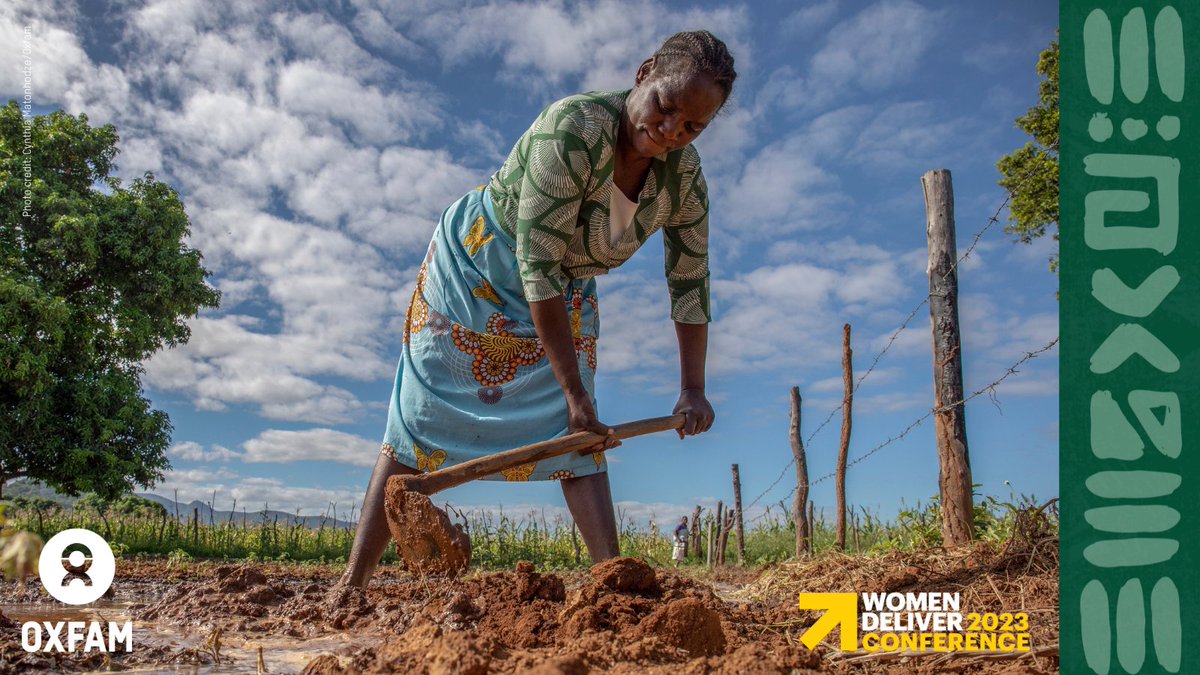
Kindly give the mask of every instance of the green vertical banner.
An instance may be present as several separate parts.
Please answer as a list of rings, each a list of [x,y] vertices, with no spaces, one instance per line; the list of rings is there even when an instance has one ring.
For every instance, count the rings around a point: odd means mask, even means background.
[[[1062,1],[1060,38],[1061,422],[1061,672],[1071,674],[1200,673],[1200,642],[1195,642],[1200,595],[1200,356],[1200,84],[1200,2]]]

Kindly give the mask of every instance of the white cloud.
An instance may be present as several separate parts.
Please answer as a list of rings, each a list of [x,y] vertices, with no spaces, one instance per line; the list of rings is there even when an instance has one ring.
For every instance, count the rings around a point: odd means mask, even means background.
[[[352,21],[352,25],[367,44],[376,49],[387,53],[409,58],[414,58],[423,53],[421,47],[400,32],[393,29],[384,16],[378,9],[360,7]]]
[[[858,415],[869,416],[873,414],[928,410],[932,405],[932,398],[928,391],[896,391],[856,396],[853,403],[854,414]]]
[[[682,515],[690,519],[695,505],[700,505],[706,518],[716,508],[717,498],[704,496],[685,503],[657,502],[643,502],[628,500],[614,502],[614,509],[619,520],[641,531],[647,531],[653,522],[661,534],[669,533]],[[454,509],[448,513],[455,522],[461,521],[460,515],[470,521],[485,519],[496,521],[503,515],[516,520],[544,520],[549,527],[560,525],[568,527],[572,516],[565,506],[528,503],[505,504],[493,504],[451,505]],[[758,517],[767,509],[764,505],[746,509],[744,517],[747,522]]]
[[[717,183],[712,188],[720,222],[729,224],[729,230],[742,240],[769,239],[780,242],[780,236],[801,230],[838,225],[836,214],[845,212],[850,199],[840,191],[838,177],[817,164],[804,146],[803,136],[797,134],[763,148],[747,160],[740,176],[727,187]]]
[[[825,46],[812,58],[811,75],[815,86],[835,88],[851,83],[870,89],[885,88],[912,77],[912,73],[931,44],[940,22],[940,14],[908,0],[883,0],[838,25],[830,31]]]
[[[241,477],[225,469],[215,472],[203,470],[175,471],[168,472],[166,479],[155,487],[152,493],[187,504],[192,501],[211,503],[215,510],[230,510],[237,506],[239,511],[244,508],[251,514],[264,508],[291,513],[298,513],[302,516],[335,512],[330,505],[335,505],[338,519],[348,520],[361,504],[363,495],[361,487],[324,488],[289,485],[278,479],[257,477]]]
[[[94,64],[86,54],[77,35],[61,24],[74,24],[76,9],[56,6],[36,9],[6,4],[0,11],[0,40],[15,55],[25,39],[24,28],[30,27],[31,86],[35,104],[61,103],[71,112],[86,112],[93,120],[110,121],[130,97],[130,81],[120,69],[109,64]],[[4,67],[0,68],[0,90],[14,96],[24,88],[24,70],[21,58],[6,59]]]
[[[790,14],[781,23],[781,29],[784,34],[791,37],[804,38],[812,36],[819,30],[827,26],[836,15],[839,4],[838,0],[822,0],[822,1],[806,5]]]
[[[312,65],[318,65],[343,75],[354,74],[368,80],[381,79],[391,70],[384,62],[376,58],[357,44],[354,36],[346,26],[330,21],[327,16],[317,13],[297,14],[277,12],[269,16],[267,20],[286,47],[297,56],[297,60]],[[369,17],[355,25],[368,25],[372,22]]]
[[[880,169],[908,167],[914,164],[943,165],[951,162],[964,145],[963,140],[970,137],[966,120],[936,120],[937,110],[933,104],[925,101],[911,101],[884,106],[865,126],[857,130],[857,136],[848,153],[850,159]]]
[[[898,381],[906,372],[901,368],[884,368],[880,367],[872,370],[862,385],[873,387]],[[807,385],[806,390],[813,393],[828,393],[841,394],[844,389],[844,378],[839,375],[815,381]],[[858,385],[859,381],[866,372],[870,364],[867,359],[873,357],[873,353],[870,348],[861,346],[856,348],[852,347],[854,351],[854,370],[852,380],[854,385]]]
[[[715,378],[739,373],[790,372],[806,378],[826,376],[828,364],[841,364],[842,324],[850,320],[857,336],[875,336],[894,320],[889,308],[903,298],[911,296],[910,284],[924,282],[916,268],[905,264],[907,256],[891,254],[880,247],[847,239],[830,242],[800,242],[780,248],[780,261],[743,272],[735,272],[713,280],[714,321],[709,330],[708,371]],[[602,338],[600,342],[600,368],[606,373],[619,373],[626,383],[650,387],[670,380],[677,363],[677,342],[669,318],[669,304],[666,293],[653,293],[662,282],[643,275],[624,274],[602,280]],[[871,338],[855,337],[857,363],[865,364],[874,353],[864,345],[876,343]],[[617,316],[605,312],[604,307],[619,307]]]
[[[171,470],[166,472],[164,480],[155,487],[155,494],[168,494],[167,490],[174,490],[177,486],[190,485],[207,482],[228,480],[237,476],[232,470],[225,468],[212,469],[204,468],[183,470]],[[186,498],[180,501],[191,501]]]
[[[391,368],[390,363],[364,346],[339,341],[336,336],[324,338],[320,332],[271,335],[248,330],[260,321],[250,316],[229,316],[218,318],[200,318],[192,322],[192,338],[187,345],[158,353],[146,365],[146,383],[153,388],[189,393],[199,408],[222,411],[228,404],[258,404],[261,415],[270,419],[305,421],[330,424],[351,421],[362,411],[362,404],[348,392],[335,386],[317,383],[316,376],[333,374],[363,380],[374,379]]]
[[[818,110],[828,108],[861,91],[873,92],[888,89],[913,78],[943,23],[944,11],[934,11],[909,0],[883,0],[836,24],[827,34],[821,48],[813,55],[806,73],[801,76],[790,68],[775,72],[773,85],[765,93],[766,99],[776,99],[784,109]]]
[[[357,141],[373,144],[382,144],[404,141],[440,126],[440,120],[435,107],[424,97],[386,93],[376,86],[364,85],[358,78],[331,71],[322,64],[310,61],[292,62],[281,70],[276,84],[280,104],[284,109],[320,124],[343,123],[350,125],[354,132],[351,136]]]
[[[272,430],[265,431],[242,445],[245,451],[244,461],[254,463],[287,463],[299,461],[329,461],[367,467],[374,466],[379,455],[380,443],[351,434],[330,429],[312,429],[300,431]]]
[[[168,449],[168,455],[189,461],[206,462],[223,462],[239,458],[240,454],[225,447],[217,444],[211,445],[209,449],[205,449],[203,445],[190,441],[185,441],[174,445]]]
[[[749,67],[752,62],[750,46],[741,39],[748,28],[748,18],[743,8],[693,9],[675,15],[646,0],[603,0],[593,3],[567,4],[510,0],[502,0],[464,10],[458,3],[426,2],[400,2],[358,3],[361,11],[379,11],[394,30],[438,54],[443,64],[455,67],[479,57],[500,56],[503,64],[498,76],[521,84],[526,93],[538,94],[560,85],[569,78],[580,80],[582,90],[631,87],[636,68],[662,40],[681,27],[712,26],[729,46],[740,66]],[[463,22],[464,11],[469,13],[470,21]]]

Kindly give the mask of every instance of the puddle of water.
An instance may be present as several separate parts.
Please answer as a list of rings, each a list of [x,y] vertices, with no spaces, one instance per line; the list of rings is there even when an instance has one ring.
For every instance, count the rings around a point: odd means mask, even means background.
[[[223,663],[199,665],[188,664],[130,665],[126,673],[178,673],[219,674],[257,672],[258,647],[262,646],[264,666],[268,673],[299,673],[307,663],[320,654],[335,651],[353,643],[356,647],[368,644],[360,635],[348,633],[333,633],[309,639],[267,635],[245,638],[225,632],[222,637],[221,655]],[[3,614],[20,624],[29,621],[54,623],[76,621],[124,622],[130,619],[128,608],[135,603],[101,600],[86,606],[73,606],[58,604],[0,604]],[[134,655],[140,647],[167,647],[173,652],[196,647],[204,643],[207,633],[134,621],[133,635]]]
[[[128,608],[132,603],[107,600],[99,600],[89,605],[75,606],[60,604],[0,604],[0,613],[19,623],[30,621],[42,622],[47,621],[53,623],[75,621],[110,621],[123,622],[129,619]]]
[[[231,641],[222,649],[222,653],[234,655],[237,659],[236,664],[231,665],[226,669],[213,669],[214,673],[228,673],[253,671],[256,667],[258,647],[262,646],[265,670],[270,673],[299,673],[309,661],[322,653],[333,652],[352,643],[359,647],[367,643],[358,636],[347,633],[337,633],[307,640],[268,637],[237,642]]]
[[[270,637],[260,640],[223,640],[221,649],[222,663],[201,665],[173,664],[133,666],[123,672],[134,673],[188,673],[222,675],[236,673],[253,673],[257,671],[258,648],[262,646],[264,669],[268,674],[299,673],[308,662],[320,654],[334,651],[353,642],[358,645],[363,643],[350,634],[338,634],[309,640],[287,639]]]

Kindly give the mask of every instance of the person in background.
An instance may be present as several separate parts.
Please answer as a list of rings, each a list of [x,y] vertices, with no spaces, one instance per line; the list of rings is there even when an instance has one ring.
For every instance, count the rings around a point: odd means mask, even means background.
[[[682,562],[686,560],[689,535],[687,524],[687,517],[683,516],[680,520],[673,533],[673,549],[672,558],[676,567]]]

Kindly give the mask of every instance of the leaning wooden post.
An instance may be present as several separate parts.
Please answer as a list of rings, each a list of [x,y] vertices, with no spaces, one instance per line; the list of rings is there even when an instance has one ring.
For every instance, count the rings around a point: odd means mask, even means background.
[[[745,553],[744,532],[744,526],[741,495],[741,489],[738,463],[732,464],[732,476],[734,492],[734,510],[736,526],[737,546],[737,564],[740,566],[744,564]]]
[[[952,183],[950,172],[944,169],[927,172],[922,178],[927,216],[928,268],[933,346],[935,428],[939,461],[939,484],[943,515],[942,530],[944,543],[948,545],[964,544],[972,539],[973,506],[972,483],[964,415],[961,349],[958,312],[957,261]]]
[[[809,539],[809,523],[806,512],[809,489],[806,456],[800,431],[802,399],[798,387],[792,386],[790,394],[791,403],[790,422],[790,440],[796,470],[797,488],[792,507],[792,517],[795,528],[795,551],[797,559],[810,552]]]
[[[844,396],[842,409],[843,415],[841,434],[836,472],[837,522],[836,544],[839,550],[845,551],[846,535],[845,517],[846,513],[845,481],[852,417],[853,383],[852,372],[852,351],[850,345],[851,328],[849,323],[843,325],[843,366]]]

